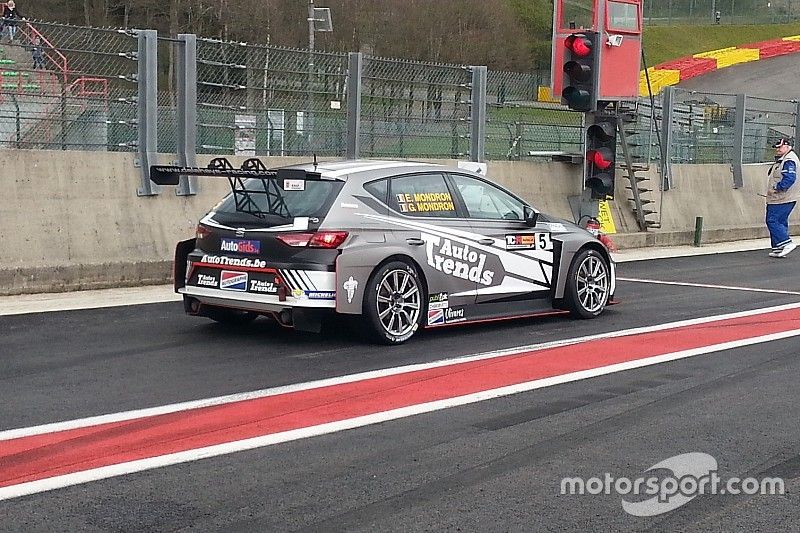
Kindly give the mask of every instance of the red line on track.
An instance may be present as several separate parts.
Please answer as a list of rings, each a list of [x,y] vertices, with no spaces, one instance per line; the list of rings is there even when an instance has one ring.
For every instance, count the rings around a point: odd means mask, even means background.
[[[577,344],[522,352],[475,361],[457,362],[444,366],[304,390],[190,410],[0,441],[0,488],[66,474],[302,428],[470,394],[659,355],[800,329],[800,309],[789,309],[632,335],[585,341]]]

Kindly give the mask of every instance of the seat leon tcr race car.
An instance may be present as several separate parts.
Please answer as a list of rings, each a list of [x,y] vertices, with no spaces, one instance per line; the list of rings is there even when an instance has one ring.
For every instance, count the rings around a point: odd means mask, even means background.
[[[175,259],[175,290],[183,295],[185,312],[224,322],[242,322],[269,314],[282,324],[303,331],[318,331],[325,314],[359,315],[363,326],[376,341],[392,344],[405,342],[421,328],[533,315],[561,308],[582,319],[600,315],[615,292],[615,267],[607,249],[593,234],[571,223],[540,213],[526,202],[478,173],[434,164],[363,160],[301,165],[268,170],[259,159],[249,159],[237,170],[224,158],[215,158],[207,168],[151,167],[152,180],[163,185],[178,184],[180,176],[228,178],[232,191],[198,222],[196,238],[178,243]]]

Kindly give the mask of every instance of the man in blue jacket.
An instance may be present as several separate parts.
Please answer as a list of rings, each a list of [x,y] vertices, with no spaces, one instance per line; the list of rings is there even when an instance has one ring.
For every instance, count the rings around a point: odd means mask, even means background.
[[[798,200],[800,200],[800,184],[796,184],[798,171],[800,167],[800,160],[794,151],[792,141],[787,138],[782,138],[774,144],[776,161],[769,170],[769,180],[766,198],[766,224],[770,234],[772,250],[768,256],[772,257],[783,258],[793,251],[797,246],[789,236],[789,217]]]

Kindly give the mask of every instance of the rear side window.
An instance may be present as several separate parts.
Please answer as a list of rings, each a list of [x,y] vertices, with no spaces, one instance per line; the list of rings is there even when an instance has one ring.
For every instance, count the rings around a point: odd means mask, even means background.
[[[453,218],[457,216],[453,199],[442,174],[434,173],[396,177],[391,179],[388,205],[393,210],[406,215],[420,217]]]
[[[239,202],[250,200],[253,204],[246,209],[262,212],[260,217],[237,209],[235,196],[231,193],[215,208],[216,218],[221,222],[247,222],[271,225],[280,225],[291,223],[295,217],[308,217],[322,219],[326,216],[332,204],[344,184],[337,181],[261,179],[251,179],[246,182],[246,190],[253,192],[245,198],[240,194]],[[267,189],[265,195],[265,183]]]
[[[387,203],[388,185],[388,180],[384,179],[372,182],[364,184],[364,189],[377,199],[383,203]]]

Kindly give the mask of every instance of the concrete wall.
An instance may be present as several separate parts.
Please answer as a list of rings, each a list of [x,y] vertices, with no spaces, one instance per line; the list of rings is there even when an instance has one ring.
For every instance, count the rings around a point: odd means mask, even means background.
[[[179,198],[172,187],[165,187],[157,197],[136,197],[140,171],[134,166],[135,154],[97,152],[0,150],[2,195],[0,199],[0,294],[76,289],[163,282],[169,279],[174,245],[178,241],[192,236],[198,219],[229,190],[226,180],[202,179],[200,195]],[[663,230],[616,236],[618,244],[674,243],[691,238],[695,215],[704,216],[710,241],[763,236],[763,200],[754,194],[765,188],[765,168],[748,167],[745,188],[733,191],[729,167],[721,165],[675,167],[675,189],[665,193]],[[544,212],[568,219],[572,218],[567,197],[580,193],[581,181],[577,166],[559,163],[495,162],[489,164],[490,176],[527,199]],[[613,210],[620,231],[638,230],[626,201],[616,201]],[[307,158],[268,158],[268,166],[296,163]],[[626,197],[623,180],[619,180],[618,200]],[[211,157],[199,157],[198,164],[205,165]],[[235,165],[243,158],[231,158]]]

